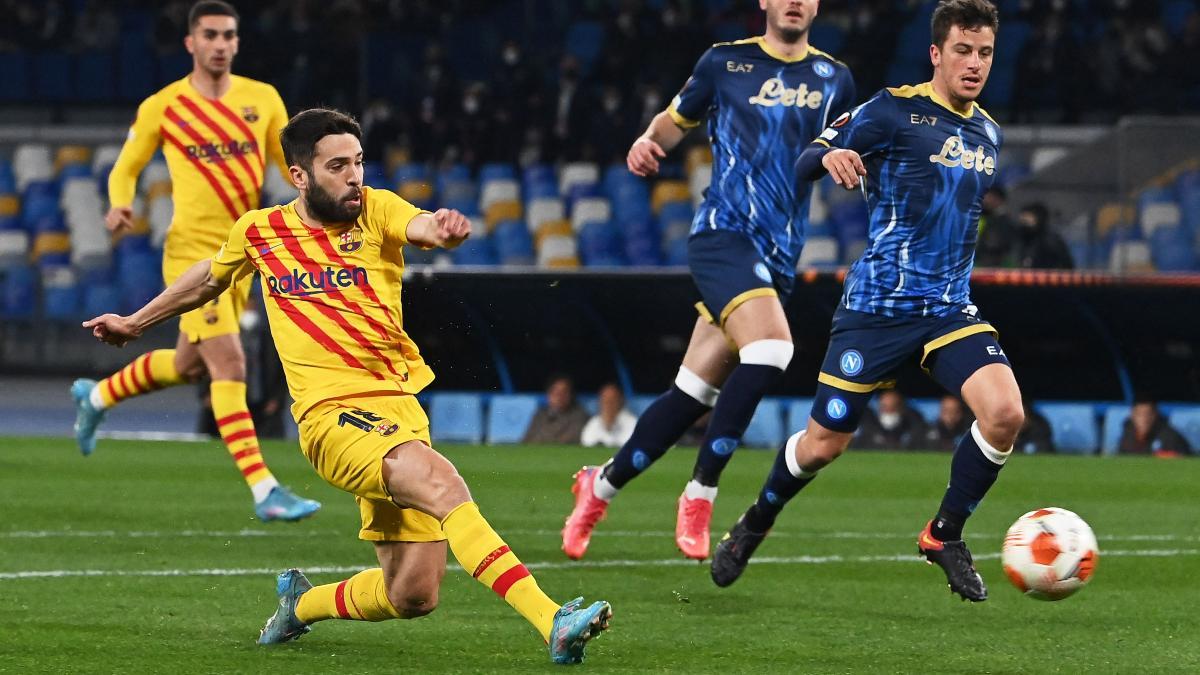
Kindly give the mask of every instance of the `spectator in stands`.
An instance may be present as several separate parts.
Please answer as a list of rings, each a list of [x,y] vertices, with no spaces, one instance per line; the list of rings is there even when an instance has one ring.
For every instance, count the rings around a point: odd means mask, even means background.
[[[1118,447],[1119,452],[1123,454],[1154,454],[1160,456],[1174,456],[1190,454],[1191,449],[1182,435],[1169,424],[1166,418],[1162,416],[1155,401],[1147,397],[1139,397],[1135,402],[1125,423]]]
[[[547,404],[536,412],[527,429],[522,443],[567,444],[578,444],[584,426],[588,420],[587,412],[575,401],[573,382],[567,375],[555,374],[549,378],[546,392]]]
[[[1018,219],[1018,234],[1015,257],[1018,267],[1029,269],[1072,269],[1074,265],[1069,249],[1062,237],[1052,230],[1049,224],[1049,212],[1046,206],[1040,203],[1034,203],[1021,208]]]
[[[902,450],[922,449],[926,434],[927,424],[919,413],[908,406],[903,396],[897,390],[889,389],[879,394],[877,412],[868,410],[864,416],[859,431],[852,442],[853,447],[864,449]]]
[[[961,400],[957,396],[946,395],[941,399],[938,417],[929,427],[925,434],[923,448],[932,450],[953,451],[962,437],[969,432],[974,418],[967,413]]]
[[[979,231],[976,249],[975,266],[980,267],[997,267],[1012,266],[1009,257],[1013,249],[1016,233],[1016,225],[1008,212],[1006,191],[1001,187],[995,185],[985,193],[982,203],[982,212],[979,221]]]
[[[632,434],[637,418],[625,406],[625,399],[621,390],[612,382],[601,387],[598,394],[598,414],[589,419],[583,429],[580,440],[582,445],[588,447],[601,446],[615,448],[622,446]]]
[[[1013,446],[1026,454],[1043,454],[1055,452],[1050,423],[1046,418],[1034,409],[1029,399],[1023,398],[1024,422]]]

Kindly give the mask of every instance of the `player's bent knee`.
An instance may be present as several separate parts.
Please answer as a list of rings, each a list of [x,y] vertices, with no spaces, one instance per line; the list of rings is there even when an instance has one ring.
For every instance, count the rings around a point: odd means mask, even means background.
[[[786,370],[794,354],[794,345],[790,340],[772,339],[762,339],[748,343],[739,350],[739,357],[742,364],[753,365],[762,365],[776,368],[782,371]]]
[[[1023,408],[1019,402],[1000,402],[988,406],[979,419],[981,430],[988,439],[1005,441],[1000,444],[1004,447],[1011,447],[1024,423],[1025,416]]]
[[[401,619],[413,619],[426,616],[434,611],[438,605],[438,594],[436,590],[426,593],[415,593],[410,590],[402,591],[394,594],[389,591],[388,598]]]

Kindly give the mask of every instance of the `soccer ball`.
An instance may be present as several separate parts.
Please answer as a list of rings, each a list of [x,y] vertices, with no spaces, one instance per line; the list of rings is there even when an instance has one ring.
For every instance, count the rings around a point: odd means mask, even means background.
[[[1061,600],[1073,594],[1085,585],[1093,575],[1098,559],[1097,541],[1089,525],[1075,513],[1062,508],[1048,507],[1025,513],[1009,529],[1004,540],[1001,559],[1004,571],[1014,586],[1031,597],[1042,600]]]

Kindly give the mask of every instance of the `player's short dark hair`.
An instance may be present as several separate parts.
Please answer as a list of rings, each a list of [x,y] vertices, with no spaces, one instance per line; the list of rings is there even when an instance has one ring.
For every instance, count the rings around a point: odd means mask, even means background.
[[[235,21],[240,22],[240,16],[234,7],[229,3],[222,0],[200,0],[192,5],[188,14],[188,23],[189,31],[194,30],[200,19],[205,16],[231,16]]]
[[[297,165],[311,172],[316,144],[325,136],[349,133],[361,140],[362,135],[360,125],[351,115],[332,109],[314,108],[297,113],[282,130],[280,137],[286,163],[290,166]]]
[[[945,42],[952,27],[957,26],[963,29],[975,30],[986,26],[991,28],[994,33],[998,31],[999,17],[997,7],[988,0],[941,0],[934,11],[931,22],[932,43],[940,48]]]

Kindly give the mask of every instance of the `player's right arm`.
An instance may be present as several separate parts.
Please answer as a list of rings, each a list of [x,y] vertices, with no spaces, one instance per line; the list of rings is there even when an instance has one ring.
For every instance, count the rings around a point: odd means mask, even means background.
[[[132,227],[132,208],[138,177],[157,149],[161,141],[159,131],[162,108],[155,95],[148,98],[139,106],[135,120],[119,155],[109,175],[108,190],[110,209],[105,218],[106,229],[114,233]]]
[[[128,316],[105,314],[83,322],[82,327],[91,329],[94,336],[101,341],[120,347],[138,338],[149,328],[171,318],[201,306],[217,297],[233,282],[251,271],[251,264],[246,255],[246,230],[250,220],[248,215],[239,220],[232,229],[228,240],[212,259],[201,260],[187,270],[170,286],[140,309]]]
[[[883,150],[891,143],[896,130],[896,107],[892,95],[884,90],[853,110],[840,116],[811,144],[805,149],[796,162],[796,175],[800,180],[813,181],[828,173],[837,184],[847,189],[856,189],[867,172],[862,157]]]
[[[689,131],[699,125],[701,120],[707,115],[712,104],[714,90],[712,70],[709,66],[711,52],[709,48],[698,61],[692,75],[667,109],[655,116],[645,132],[635,140],[627,155],[627,166],[632,173],[641,177],[656,175],[659,169],[659,160],[678,145]]]

